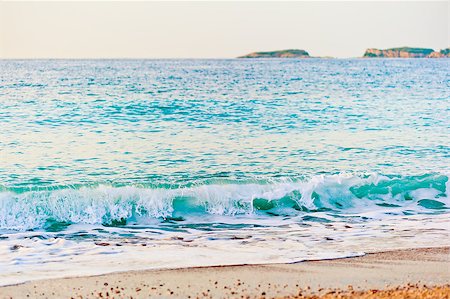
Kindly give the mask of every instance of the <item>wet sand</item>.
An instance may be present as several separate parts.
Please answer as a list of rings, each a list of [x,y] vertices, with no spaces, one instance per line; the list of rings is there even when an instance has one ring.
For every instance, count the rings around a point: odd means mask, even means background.
[[[165,298],[169,297],[184,298],[345,298],[450,298],[450,247],[412,249],[375,253],[361,257],[331,260],[313,261],[291,264],[276,264],[209,267],[163,270],[133,271],[93,276],[56,279],[36,281],[0,288],[0,298],[143,298],[154,297]]]

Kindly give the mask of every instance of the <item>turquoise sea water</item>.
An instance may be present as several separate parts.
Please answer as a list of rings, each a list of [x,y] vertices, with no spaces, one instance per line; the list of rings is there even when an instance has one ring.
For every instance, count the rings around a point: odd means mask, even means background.
[[[92,260],[105,253],[128,258],[128,264],[110,268],[101,265],[93,272],[146,267],[163,267],[246,262],[285,262],[359,254],[373,249],[445,243],[449,233],[449,113],[450,61],[446,59],[303,59],[232,59],[225,60],[0,60],[0,259],[6,283],[24,280],[23,269],[39,277],[50,277],[60,270],[52,257],[72,257],[75,271],[66,274],[93,273]],[[219,253],[231,246],[239,249],[228,258]],[[156,260],[141,260],[152,250],[159,252]],[[163,246],[171,247],[167,256],[160,256]],[[188,256],[191,264],[174,257]],[[18,244],[27,250],[11,250]],[[98,247],[98,242],[112,245]]]

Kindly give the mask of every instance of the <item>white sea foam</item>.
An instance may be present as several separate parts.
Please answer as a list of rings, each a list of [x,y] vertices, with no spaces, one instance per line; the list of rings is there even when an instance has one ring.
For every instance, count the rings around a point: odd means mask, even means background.
[[[161,226],[142,228],[118,228],[112,227],[99,229],[97,225],[73,225],[64,232],[25,232],[2,235],[8,237],[0,242],[0,286],[37,279],[83,275],[91,275],[119,271],[221,265],[272,263],[288,263],[306,260],[326,259],[359,255],[374,251],[393,249],[450,245],[449,214],[437,215],[395,216],[387,219],[364,222],[340,222],[326,223],[310,222],[306,225],[292,221],[283,222],[276,226],[272,220],[270,226],[241,226],[237,229],[223,228],[211,226],[206,230],[186,227],[178,230],[167,230]],[[269,222],[252,220],[255,224],[269,224]],[[94,235],[86,239],[74,238],[83,235]]]

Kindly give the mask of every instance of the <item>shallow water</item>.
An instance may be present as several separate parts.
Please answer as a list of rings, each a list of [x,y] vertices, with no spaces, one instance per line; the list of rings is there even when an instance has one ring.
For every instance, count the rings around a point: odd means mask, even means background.
[[[419,246],[449,245],[450,228],[449,213],[449,84],[449,59],[371,59],[245,60],[0,60],[0,282],[4,284],[39,278],[134,269],[245,263],[285,262],[356,255],[375,250]]]

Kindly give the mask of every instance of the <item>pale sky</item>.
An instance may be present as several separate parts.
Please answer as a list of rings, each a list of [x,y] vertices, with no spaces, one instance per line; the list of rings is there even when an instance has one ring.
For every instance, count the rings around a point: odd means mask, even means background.
[[[449,46],[449,1],[432,2],[428,1],[418,2],[274,2],[111,2],[32,2],[0,1],[0,58],[230,58],[256,51],[298,48],[306,50],[313,56],[360,57],[368,47],[383,48],[405,46],[433,48],[438,50]]]

